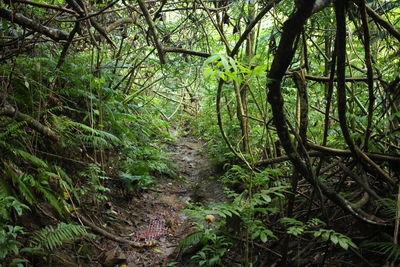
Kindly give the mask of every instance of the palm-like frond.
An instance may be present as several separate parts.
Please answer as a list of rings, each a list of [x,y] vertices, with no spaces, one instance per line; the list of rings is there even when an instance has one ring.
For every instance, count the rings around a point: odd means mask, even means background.
[[[72,241],[81,236],[88,235],[87,228],[84,226],[73,224],[67,224],[62,222],[55,226],[47,226],[44,228],[37,231],[33,232],[31,240],[31,245],[38,248],[46,250],[51,251],[60,246],[64,243]]]

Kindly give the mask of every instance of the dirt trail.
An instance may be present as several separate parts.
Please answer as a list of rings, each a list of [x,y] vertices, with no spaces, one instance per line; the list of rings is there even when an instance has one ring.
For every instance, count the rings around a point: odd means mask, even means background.
[[[177,261],[173,258],[176,253],[178,244],[190,231],[190,219],[182,211],[186,206],[188,202],[219,202],[224,200],[222,185],[215,179],[209,179],[217,174],[217,169],[213,163],[201,152],[204,144],[192,136],[185,136],[178,139],[177,143],[169,146],[169,150],[174,153],[173,160],[178,166],[178,174],[185,179],[180,180],[168,178],[161,178],[156,186],[152,188],[137,198],[127,207],[121,207],[125,212],[129,211],[129,221],[134,222],[129,225],[125,225],[121,231],[121,235],[129,233],[126,237],[143,245],[143,248],[121,247],[122,252],[129,266],[141,267],[142,266],[166,266],[168,262]]]

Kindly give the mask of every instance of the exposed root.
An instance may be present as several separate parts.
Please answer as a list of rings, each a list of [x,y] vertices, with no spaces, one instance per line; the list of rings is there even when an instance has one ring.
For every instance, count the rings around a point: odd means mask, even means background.
[[[116,242],[128,244],[133,247],[138,248],[148,247],[152,247],[157,245],[156,241],[143,242],[143,243],[133,241],[125,239],[119,236],[113,234],[104,229],[101,228],[97,226],[88,219],[80,214],[76,213],[75,213],[74,217],[82,223],[87,226],[91,228],[94,232],[103,236],[111,240]]]

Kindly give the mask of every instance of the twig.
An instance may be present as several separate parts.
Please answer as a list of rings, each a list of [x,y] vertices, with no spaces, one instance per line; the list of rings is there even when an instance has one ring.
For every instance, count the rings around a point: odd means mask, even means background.
[[[88,226],[95,232],[107,238],[116,242],[128,244],[133,247],[137,248],[150,247],[155,245],[157,244],[153,242],[149,242],[141,243],[125,239],[121,237],[115,235],[106,230],[103,229],[97,226],[88,219],[81,215],[76,212],[73,216],[84,224]]]
[[[157,49],[158,54],[160,61],[161,64],[165,64],[167,62],[166,61],[162,45],[160,44],[156,30],[154,23],[146,7],[144,2],[142,0],[138,0],[138,3],[147,23],[149,27],[149,31],[152,37],[154,42]]]
[[[76,13],[75,11],[61,6],[48,4],[42,3],[26,0],[15,0],[15,2],[20,3],[26,4],[39,7],[48,9],[52,9],[60,11],[69,13],[75,15],[76,15]]]

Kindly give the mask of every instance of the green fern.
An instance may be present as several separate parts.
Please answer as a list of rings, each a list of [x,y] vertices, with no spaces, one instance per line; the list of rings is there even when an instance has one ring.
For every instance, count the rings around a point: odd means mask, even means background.
[[[313,218],[309,220],[309,222],[308,220],[306,224],[308,228],[310,228],[320,226],[324,226],[327,224],[321,220],[317,218]]]
[[[320,229],[316,231],[308,231],[306,232],[312,233],[315,237],[319,237],[323,240],[325,241],[329,241],[336,245],[337,244],[341,247],[346,250],[350,247],[355,248],[357,248],[357,245],[352,241],[350,237],[347,236],[337,232],[331,229]]]
[[[108,132],[102,130],[96,129],[82,123],[74,121],[66,116],[52,116],[53,122],[56,127],[56,131],[63,137],[62,142],[65,146],[76,145],[75,143],[70,140],[82,140],[85,142],[97,145],[102,145],[110,147],[109,141],[115,144],[121,144],[121,140],[116,136]]]
[[[180,248],[186,248],[195,244],[199,243],[204,238],[205,234],[203,231],[198,231],[200,232],[197,232],[190,234],[187,236],[182,240],[180,242],[178,246]]]
[[[18,149],[14,149],[14,151],[13,151],[16,156],[19,156],[26,160],[27,160],[38,166],[46,168],[48,167],[47,163],[41,159],[23,150]]]
[[[394,197],[393,199],[389,198],[383,198],[379,200],[376,200],[376,204],[377,203],[382,206],[382,210],[384,214],[388,217],[395,218],[397,209],[396,206],[397,202]]]
[[[337,232],[331,229],[326,229],[320,228],[322,229],[313,230],[312,228],[324,226],[326,225],[324,222],[317,218],[313,218],[308,221],[304,223],[293,218],[289,218],[285,217],[280,219],[279,221],[284,224],[289,225],[287,229],[287,233],[295,236],[299,236],[303,234],[313,234],[314,237],[318,237],[325,241],[329,241],[336,245],[338,245],[346,250],[350,247],[357,248],[357,245],[352,241],[350,237]]]
[[[38,113],[41,115],[56,111],[62,111],[66,109],[71,110],[71,109],[67,107],[69,106],[59,105],[61,106],[56,106],[42,110]]]
[[[12,195],[12,189],[8,183],[7,183],[5,179],[0,179],[0,197],[4,197]]]
[[[285,217],[281,218],[279,220],[280,223],[287,224],[291,225],[304,226],[304,223],[300,221],[293,218]]]
[[[107,141],[107,140],[101,137],[92,135],[79,135],[76,137],[86,143],[91,144],[98,146],[101,145],[105,147],[111,147],[111,146]]]
[[[37,199],[33,190],[32,181],[33,183],[34,179],[31,175],[25,174],[17,175],[13,174],[15,173],[9,172],[9,174],[17,185],[18,186],[18,190],[23,197],[29,204],[33,204],[37,202]]]
[[[33,176],[28,174],[22,173],[20,175],[16,175],[11,172],[7,172],[10,176],[17,185],[18,191],[28,203],[32,205],[38,202],[38,200],[35,192],[41,192],[44,197],[57,211],[61,215],[65,214],[64,208],[62,204],[53,193],[51,189],[48,188],[43,184],[37,181]]]
[[[386,255],[387,259],[393,261],[398,261],[400,258],[400,246],[399,244],[395,244],[391,242],[367,242],[363,244],[364,247],[368,247],[373,248],[380,252],[381,252]]]
[[[44,250],[51,251],[60,246],[66,242],[70,242],[81,236],[85,236],[89,235],[87,231],[87,227],[79,225],[73,224],[67,224],[62,222],[55,226],[47,226],[39,230],[32,233],[31,244],[34,247]]]
[[[47,168],[48,166],[46,162],[39,158],[23,150],[11,145],[5,141],[1,140],[0,141],[0,146],[4,148],[14,155],[16,159],[21,158],[27,161],[31,162],[37,166]]]
[[[71,126],[81,130],[87,133],[101,137],[105,139],[107,139],[117,144],[121,143],[121,141],[119,138],[112,134],[108,132],[96,129],[93,128],[82,123],[76,122],[71,120],[67,123]]]
[[[0,194],[0,223],[3,223],[10,220],[11,219],[10,214],[12,208],[19,215],[17,216],[21,216],[23,212],[24,209],[29,210],[29,207],[20,202],[19,200],[12,196],[1,196]]]
[[[46,200],[50,203],[53,208],[57,210],[57,212],[61,215],[65,215],[65,209],[58,199],[52,194],[51,190],[48,190],[43,187],[41,187],[40,190],[43,194]]]
[[[8,136],[12,137],[23,134],[25,133],[21,130],[19,128],[27,124],[25,121],[21,121],[23,122],[15,122],[7,126],[7,128],[2,132],[0,132],[0,139],[3,139]]]

